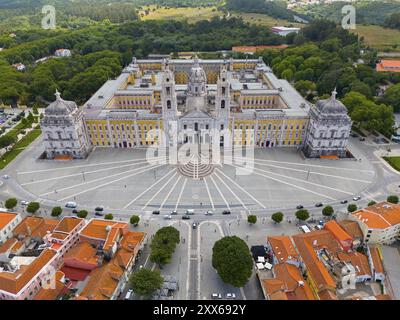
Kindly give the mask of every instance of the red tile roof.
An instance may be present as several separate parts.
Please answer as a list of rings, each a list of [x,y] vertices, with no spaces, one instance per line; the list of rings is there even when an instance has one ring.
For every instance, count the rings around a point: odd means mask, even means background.
[[[15,219],[17,215],[16,213],[4,212],[0,212],[0,230],[1,230],[6,226],[13,220]]]
[[[34,277],[39,273],[42,269],[56,254],[55,250],[49,249],[45,249],[33,262],[28,265],[23,265],[15,272],[0,272],[0,289],[11,293],[16,294]]]
[[[395,225],[400,224],[400,205],[387,202],[381,202],[358,211],[353,214],[353,217],[355,217],[363,223],[370,229],[385,229]]]

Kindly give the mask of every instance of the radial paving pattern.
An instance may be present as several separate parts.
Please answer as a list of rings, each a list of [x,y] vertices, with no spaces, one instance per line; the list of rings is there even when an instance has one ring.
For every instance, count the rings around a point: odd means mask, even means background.
[[[96,149],[87,160],[77,160],[72,162],[33,160],[29,157],[21,160],[20,171],[16,173],[15,177],[22,187],[42,198],[64,202],[74,200],[80,204],[91,206],[103,205],[111,209],[130,209],[144,212],[159,209],[163,211],[192,208],[199,210],[211,209],[218,211],[228,208],[234,211],[256,211],[268,208],[292,208],[300,203],[304,205],[319,202],[328,203],[351,197],[362,192],[374,180],[375,174],[370,164],[357,161],[311,160],[303,159],[295,149],[255,149],[254,160],[248,161],[246,168],[238,162],[239,158],[235,158],[232,163],[216,166],[211,175],[196,180],[181,174],[177,166],[168,165],[163,157],[152,157],[153,162],[146,161],[146,149],[133,150]]]

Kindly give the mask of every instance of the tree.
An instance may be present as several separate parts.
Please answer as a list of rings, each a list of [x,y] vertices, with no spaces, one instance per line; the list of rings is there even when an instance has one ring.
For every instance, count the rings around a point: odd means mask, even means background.
[[[84,210],[80,210],[77,215],[80,219],[81,218],[85,219],[88,215],[88,211]]]
[[[132,217],[131,215],[130,222],[133,226],[137,226],[140,220],[140,217],[137,215],[133,215]]]
[[[103,217],[107,220],[113,220],[114,216],[113,218],[113,214],[107,214]]]
[[[157,290],[160,289],[164,281],[159,270],[155,270],[153,271],[149,269],[142,268],[142,269],[132,274],[129,280],[130,285],[135,293],[140,296],[149,297]]]
[[[333,216],[331,215],[335,212],[334,211],[333,207],[328,205],[329,206],[325,206],[322,211],[322,214],[327,217]]]
[[[376,202],[372,200],[373,201],[369,201],[367,205],[367,206],[371,206],[376,204]]]
[[[349,204],[347,208],[348,212],[351,213],[356,211],[357,209],[357,205],[355,204]]]
[[[243,287],[251,277],[253,265],[253,261],[247,245],[244,241],[236,236],[225,237],[217,241],[213,246],[212,265],[218,274],[225,283],[230,284],[236,287]]]
[[[26,209],[28,213],[34,214],[39,210],[40,206],[41,205],[37,202],[31,202],[27,205],[27,209]]]
[[[283,221],[284,214],[281,212],[275,212],[271,217],[274,222],[279,223]]]
[[[310,216],[308,210],[304,209],[302,209],[298,210],[295,214],[297,219],[304,221],[306,221],[309,217]]]
[[[10,210],[11,209],[15,208],[17,204],[17,199],[13,198],[10,198],[6,200],[5,203],[5,207]]]
[[[251,225],[256,223],[257,221],[257,216],[255,215],[249,215],[247,221],[248,219],[248,223],[251,224]]]
[[[171,262],[172,254],[174,253],[176,246],[180,241],[180,234],[178,230],[174,227],[168,226],[169,227],[164,227],[158,230],[154,236],[152,242],[150,246],[151,250],[150,257],[150,261],[157,263],[160,267]]]
[[[7,134],[0,137],[0,148],[5,148],[16,142],[16,137]]]
[[[60,216],[61,215],[63,210],[62,209],[62,208],[58,206],[59,207],[55,207],[52,209],[51,216],[56,217]]]
[[[396,195],[391,195],[387,197],[387,202],[393,203],[394,204],[398,204],[399,200],[399,197]]]

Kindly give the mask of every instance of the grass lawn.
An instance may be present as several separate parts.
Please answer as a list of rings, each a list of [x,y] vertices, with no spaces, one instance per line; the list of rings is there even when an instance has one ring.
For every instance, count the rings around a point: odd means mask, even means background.
[[[400,51],[400,30],[383,28],[384,27],[373,25],[357,25],[356,30],[348,30],[350,31],[364,37],[366,43],[375,48],[382,50],[388,49],[392,50],[396,50]],[[397,45],[395,44],[399,45],[397,49],[393,49],[393,45]]]
[[[216,7],[194,8],[196,7],[168,8],[163,7],[154,11],[151,11],[157,6],[146,6],[145,9],[150,9],[150,13],[142,17],[141,16],[141,20],[181,20],[188,19],[189,23],[194,23],[203,20],[208,20],[215,16],[222,16],[223,14],[222,12],[218,11]]]
[[[389,163],[392,167],[398,171],[400,171],[400,156],[395,156],[391,157],[383,157],[383,159]]]
[[[151,12],[147,15],[141,17],[141,20],[168,20],[172,19],[177,20],[182,20],[187,19],[191,24],[202,20],[208,20],[215,16],[221,16],[225,15],[215,7],[195,8],[197,7],[169,8],[162,7],[157,9],[156,5],[152,5],[143,7]],[[245,13],[235,13],[229,13],[229,17],[241,17],[246,22],[268,27],[277,26],[288,26],[303,27],[303,24],[289,22],[288,20],[276,19],[265,14]]]
[[[243,20],[250,23],[268,27],[279,26],[288,26],[299,27],[301,28],[305,26],[304,24],[297,23],[286,20],[274,18],[270,16],[264,14],[248,13],[234,13],[230,16],[235,17],[242,17]]]
[[[9,151],[4,154],[0,159],[0,169],[4,168],[14,159],[27,147],[38,137],[39,137],[41,133],[41,129],[35,129],[30,132],[22,139]]]

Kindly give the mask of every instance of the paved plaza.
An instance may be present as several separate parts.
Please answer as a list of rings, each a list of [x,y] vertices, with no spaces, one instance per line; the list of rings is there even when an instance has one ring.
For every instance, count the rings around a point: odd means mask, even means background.
[[[146,156],[146,149],[126,149],[98,148],[85,160],[63,161],[39,160],[41,151],[40,144],[35,143],[33,148],[27,150],[18,158],[16,170],[11,166],[6,170],[15,183],[29,194],[42,200],[58,201],[63,205],[68,201],[76,201],[79,206],[92,207],[102,205],[108,209],[117,210],[126,209],[146,214],[156,210],[163,212],[192,208],[198,211],[211,210],[218,212],[228,208],[233,212],[257,212],[276,209],[293,209],[299,204],[309,206],[318,202],[335,203],[342,199],[348,199],[368,188],[377,175],[369,161],[341,160],[304,159],[299,151],[293,148],[265,149],[257,148],[254,152],[254,160],[248,160],[241,173],[236,169],[243,168],[236,157],[231,164],[216,165],[212,175],[197,180],[181,175],[176,166],[160,162],[149,162]],[[163,160],[156,156],[152,160]]]

